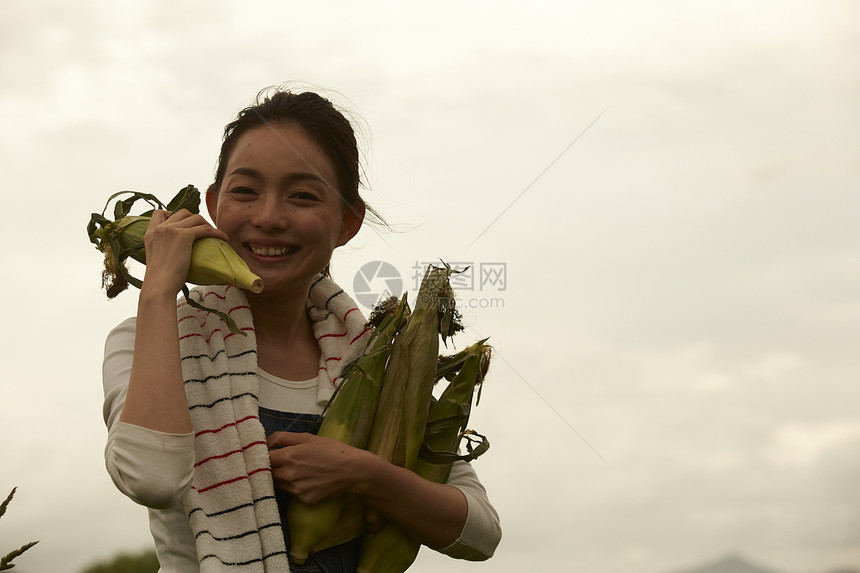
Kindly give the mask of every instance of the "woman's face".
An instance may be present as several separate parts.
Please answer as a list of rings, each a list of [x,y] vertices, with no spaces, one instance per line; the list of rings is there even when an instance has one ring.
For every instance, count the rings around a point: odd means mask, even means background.
[[[217,227],[227,234],[230,244],[264,282],[264,293],[284,292],[305,295],[314,276],[328,265],[334,249],[346,243],[358,232],[364,214],[345,207],[336,188],[337,182],[331,161],[315,143],[297,125],[271,125],[252,129],[240,136],[227,164],[219,192],[207,194],[207,205]]]

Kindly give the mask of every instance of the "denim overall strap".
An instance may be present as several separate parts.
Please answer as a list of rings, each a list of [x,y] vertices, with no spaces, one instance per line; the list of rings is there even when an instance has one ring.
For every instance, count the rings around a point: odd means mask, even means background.
[[[349,542],[322,550],[311,555],[303,566],[290,563],[290,573],[353,573],[357,570],[362,537]],[[260,407],[259,416],[267,436],[277,431],[303,432],[317,435],[322,419],[320,415],[287,413]],[[275,492],[281,517],[281,522],[288,551],[290,547],[290,540],[286,517],[286,509],[291,495],[276,488]]]

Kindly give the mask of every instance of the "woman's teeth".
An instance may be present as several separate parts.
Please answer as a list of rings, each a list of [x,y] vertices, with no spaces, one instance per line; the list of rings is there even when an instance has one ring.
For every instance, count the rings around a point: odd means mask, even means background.
[[[254,253],[260,256],[284,256],[293,251],[293,249],[288,247],[258,246],[251,245],[250,248]]]

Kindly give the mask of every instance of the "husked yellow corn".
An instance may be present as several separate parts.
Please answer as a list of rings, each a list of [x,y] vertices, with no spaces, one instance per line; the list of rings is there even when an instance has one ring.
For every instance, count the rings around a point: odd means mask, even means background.
[[[88,238],[104,256],[104,269],[102,273],[102,285],[106,290],[108,298],[114,298],[131,284],[141,289],[143,282],[129,273],[125,265],[126,259],[130,257],[144,264],[146,260],[144,237],[151,220],[152,209],[141,215],[128,215],[135,203],[142,200],[154,208],[158,207],[175,212],[183,208],[192,213],[198,213],[201,193],[193,186],[188,184],[166,206],[151,194],[123,191],[112,195],[101,214],[93,213],[87,227]],[[262,280],[251,272],[244,260],[225,242],[213,237],[198,239],[193,245],[186,282],[201,285],[231,285],[256,293],[261,292],[263,288]],[[205,306],[190,297],[187,286],[182,286],[186,302],[193,307],[213,313],[221,318],[232,332],[245,336],[228,314]],[[114,221],[104,215],[109,204],[120,195],[130,195],[125,199],[114,204]]]
[[[102,274],[102,281],[109,298],[114,297],[131,285],[141,288],[142,281],[130,275],[125,266],[125,259],[130,257],[145,265],[146,259],[144,237],[150,222],[152,209],[140,215],[130,215],[131,208],[140,200],[153,207],[174,211],[185,209],[192,213],[199,213],[200,193],[192,184],[183,188],[166,206],[152,194],[124,191],[111,195],[101,214],[93,213],[87,227],[88,238],[104,256],[105,269]],[[191,258],[186,282],[201,285],[231,285],[257,293],[263,290],[262,280],[251,272],[244,260],[225,242],[212,236],[198,240],[193,244]],[[108,206],[115,198],[113,221],[105,216]],[[199,308],[212,311],[189,299],[187,287],[184,292],[189,303]],[[228,316],[222,316],[233,331],[236,326]],[[127,199],[117,200],[121,195],[127,195]]]
[[[193,243],[187,282],[199,285],[232,285],[256,293],[261,292],[263,288],[263,281],[251,272],[244,260],[223,240],[212,237],[204,237]],[[150,216],[129,216],[109,224],[105,233],[115,232],[122,250],[131,249],[130,256],[139,262],[146,264],[145,250],[142,248],[145,234],[150,222]]]

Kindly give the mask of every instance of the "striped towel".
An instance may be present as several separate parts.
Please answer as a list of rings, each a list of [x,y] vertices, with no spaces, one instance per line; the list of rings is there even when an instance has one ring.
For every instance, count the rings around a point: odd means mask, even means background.
[[[258,417],[256,341],[251,312],[244,292],[234,287],[194,287],[191,295],[203,304],[229,314],[247,336],[232,334],[217,315],[196,309],[185,303],[178,304],[178,320],[183,377],[195,436],[195,465],[191,489],[184,503],[195,538],[202,573],[221,571],[263,573],[288,570],[287,554],[276,501],[264,431]],[[365,318],[350,297],[329,277],[320,275],[309,290],[308,311],[321,351],[318,401],[324,405],[332,395],[343,367],[360,356],[370,335]]]

